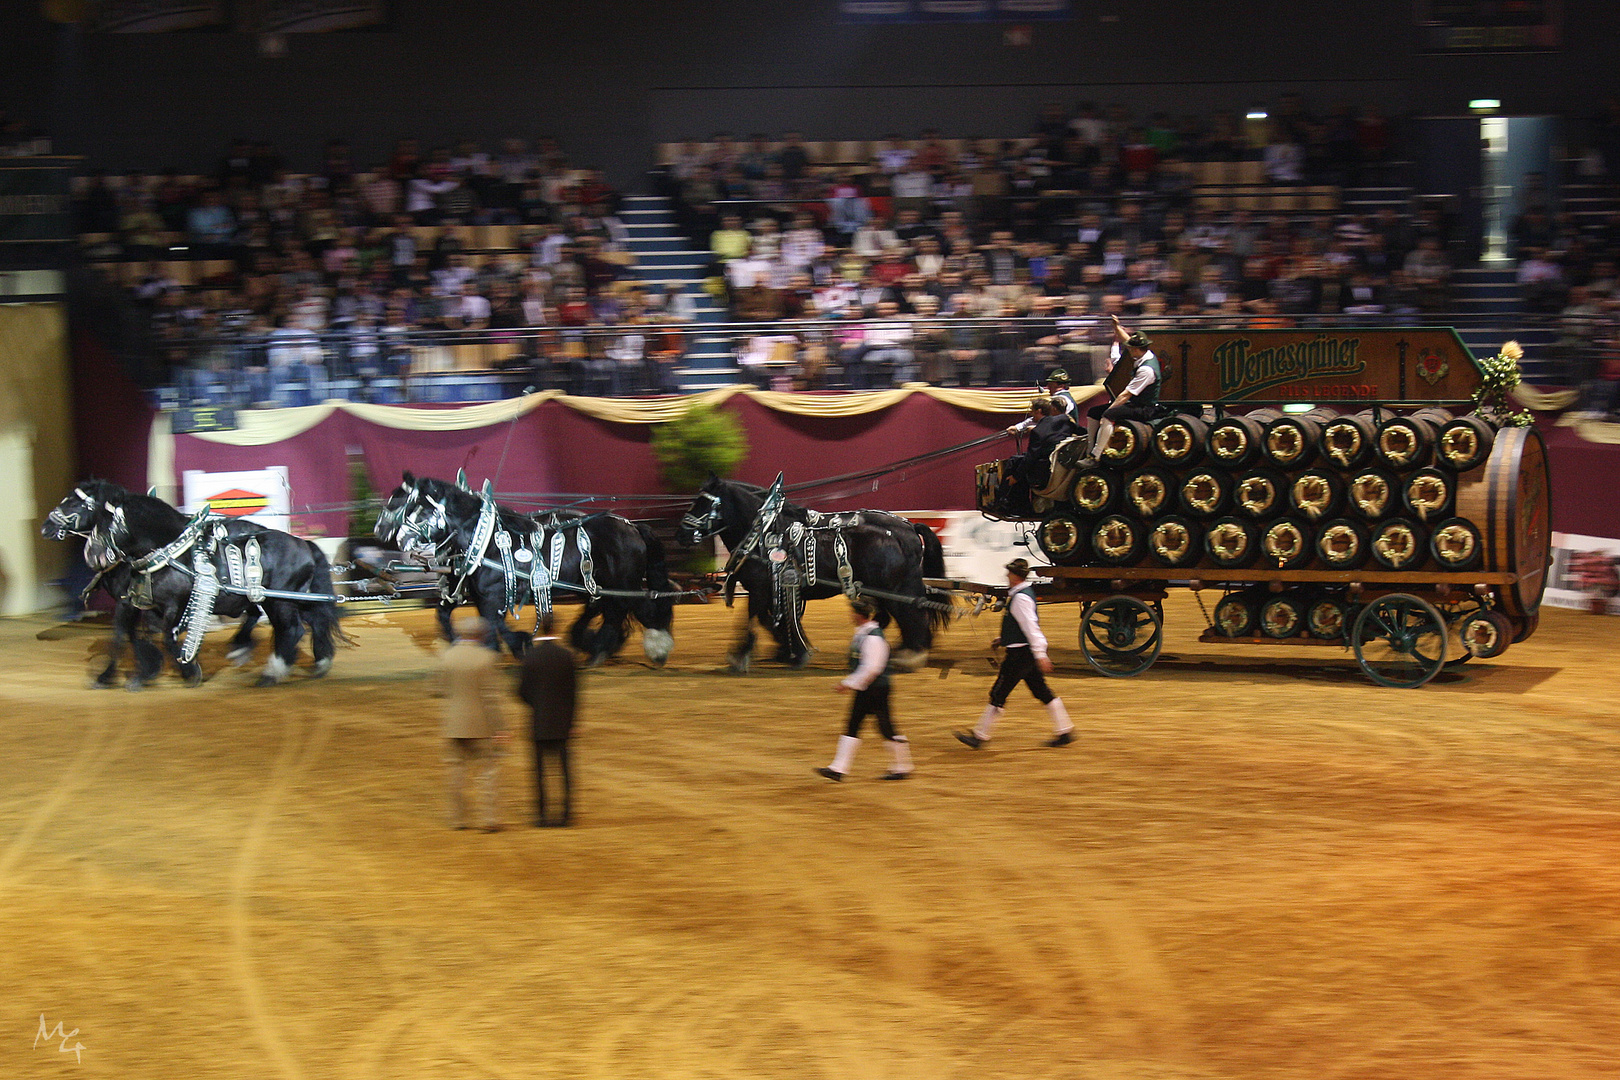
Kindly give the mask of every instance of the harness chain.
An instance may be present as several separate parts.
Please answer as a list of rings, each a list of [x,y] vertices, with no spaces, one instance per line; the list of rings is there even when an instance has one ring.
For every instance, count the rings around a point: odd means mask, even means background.
[[[220,590],[220,583],[213,556],[220,541],[226,535],[223,523],[216,523],[195,545],[193,551],[193,566],[194,580],[189,601],[178,628],[184,630],[186,636],[179,655],[183,663],[193,662],[200,649],[208,621],[212,618],[215,601]]]

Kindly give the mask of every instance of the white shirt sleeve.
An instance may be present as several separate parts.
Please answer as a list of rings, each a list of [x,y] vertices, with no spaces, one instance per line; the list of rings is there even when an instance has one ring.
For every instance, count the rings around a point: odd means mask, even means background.
[[[1025,419],[1011,426],[1011,430],[1020,433],[1026,432],[1032,430],[1037,422],[1034,417],[1026,417]]]
[[[1031,591],[1021,590],[1013,594],[1009,606],[1012,614],[1028,641],[1033,656],[1038,659],[1046,658],[1048,643],[1040,627],[1036,612],[1036,603]]]
[[[856,670],[842,680],[841,685],[858,691],[867,689],[883,672],[887,664],[890,650],[886,639],[880,633],[867,633],[862,640],[860,650],[860,660]]]

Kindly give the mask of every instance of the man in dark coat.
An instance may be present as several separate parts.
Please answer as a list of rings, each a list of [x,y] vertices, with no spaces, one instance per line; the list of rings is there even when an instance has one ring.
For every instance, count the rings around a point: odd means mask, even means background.
[[[554,636],[536,637],[522,659],[519,695],[532,709],[531,735],[533,740],[537,802],[536,827],[562,827],[571,823],[571,786],[568,744],[575,716],[577,693],[575,661],[571,652],[559,644]],[[548,756],[555,759],[561,780],[562,810],[560,817],[548,820],[544,762]]]

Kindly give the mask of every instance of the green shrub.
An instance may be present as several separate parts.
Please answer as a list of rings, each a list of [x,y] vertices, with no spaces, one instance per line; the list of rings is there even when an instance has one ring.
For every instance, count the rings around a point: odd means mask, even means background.
[[[724,478],[732,474],[748,454],[746,435],[737,416],[710,405],[694,405],[681,418],[657,426],[652,433],[651,443],[666,489],[677,494],[695,493],[712,474]]]

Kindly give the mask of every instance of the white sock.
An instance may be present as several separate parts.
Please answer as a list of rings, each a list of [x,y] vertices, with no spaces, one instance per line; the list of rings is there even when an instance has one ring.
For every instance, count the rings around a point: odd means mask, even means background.
[[[905,736],[897,736],[894,740],[887,740],[893,756],[893,772],[900,773],[909,773],[913,771],[913,765],[909,747],[909,743]]]
[[[988,705],[975,726],[972,733],[981,740],[988,741],[995,725],[1004,712],[1003,708],[992,705]]]
[[[1112,421],[1103,418],[1099,421],[1096,436],[1091,449],[1092,456],[1100,458],[1110,441],[1114,426]]]
[[[1054,734],[1061,735],[1073,730],[1073,725],[1061,698],[1054,697],[1047,705],[1054,727]]]
[[[860,739],[846,735],[839,738],[834,758],[829,768],[836,773],[847,774],[850,770],[856,753],[860,744]]]

